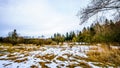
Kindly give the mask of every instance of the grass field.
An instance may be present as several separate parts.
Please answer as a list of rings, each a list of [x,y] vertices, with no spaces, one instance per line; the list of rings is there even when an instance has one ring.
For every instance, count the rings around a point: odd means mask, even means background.
[[[0,49],[0,68],[81,68],[79,67],[86,68],[92,68],[109,67],[120,67],[120,52],[119,48],[108,49],[107,47],[99,46],[95,46],[79,45],[75,45],[71,47],[67,46],[66,48],[63,44],[63,46],[52,46],[48,45],[44,46],[38,46],[30,44],[26,45],[23,44],[18,46],[14,46],[3,44],[1,44]]]

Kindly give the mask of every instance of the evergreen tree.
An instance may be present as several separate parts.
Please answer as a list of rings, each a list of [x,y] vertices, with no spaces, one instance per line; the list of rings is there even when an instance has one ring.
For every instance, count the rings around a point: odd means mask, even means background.
[[[9,32],[8,36],[9,35],[8,37],[10,42],[11,43],[14,45],[17,44],[18,40],[18,35],[16,30],[15,28],[13,32]]]

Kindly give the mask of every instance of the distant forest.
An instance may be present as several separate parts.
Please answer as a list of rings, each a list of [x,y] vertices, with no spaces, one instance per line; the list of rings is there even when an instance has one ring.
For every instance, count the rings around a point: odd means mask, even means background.
[[[14,45],[19,44],[29,44],[44,45],[56,45],[60,43],[62,44],[64,42],[83,42],[91,44],[96,43],[105,43],[109,44],[114,43],[118,45],[120,45],[120,21],[114,22],[111,20],[106,19],[104,23],[97,22],[93,24],[89,27],[84,27],[83,30],[78,33],[73,32],[75,31],[68,32],[64,35],[63,35],[59,33],[55,33],[53,37],[45,39],[41,38],[28,38],[22,37],[18,35],[16,29],[12,32],[9,32],[7,37],[0,37],[0,42],[3,43],[10,43]]]

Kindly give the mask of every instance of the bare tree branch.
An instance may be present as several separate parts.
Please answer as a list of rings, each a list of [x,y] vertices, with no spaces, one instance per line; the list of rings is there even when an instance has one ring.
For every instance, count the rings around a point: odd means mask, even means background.
[[[100,12],[102,12],[112,10],[118,10],[113,12],[117,14],[119,13],[120,14],[120,0],[92,0],[88,6],[80,11],[79,11],[77,15],[78,15],[81,21],[81,23],[84,23],[85,22],[90,18]],[[120,15],[117,15],[115,16],[120,16]]]

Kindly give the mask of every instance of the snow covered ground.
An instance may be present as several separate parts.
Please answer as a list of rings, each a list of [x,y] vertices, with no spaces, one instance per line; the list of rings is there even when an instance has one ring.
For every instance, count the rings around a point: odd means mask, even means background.
[[[7,49],[11,48],[9,47],[5,49],[1,50],[1,54],[3,52],[4,54],[0,56],[0,68],[71,68],[69,67],[74,68],[79,68],[86,67],[97,68],[97,66],[93,65],[92,62],[88,62],[82,59],[83,58],[87,57],[86,52],[89,51],[90,47],[91,46],[81,46],[65,47],[57,47],[50,46],[46,46],[42,47],[34,47],[32,50],[32,47],[28,47],[20,48],[18,46],[18,50],[17,48],[10,47],[12,48],[14,48],[12,49],[16,51],[5,53],[4,52],[5,50],[10,51]],[[38,49],[35,49],[36,48]]]

